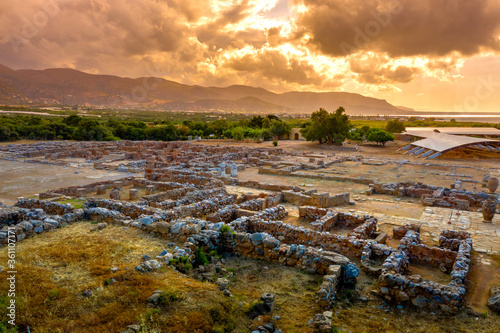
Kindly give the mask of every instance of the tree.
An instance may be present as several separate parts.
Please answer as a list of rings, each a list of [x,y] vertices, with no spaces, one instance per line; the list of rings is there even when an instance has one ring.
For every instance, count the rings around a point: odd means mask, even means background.
[[[234,140],[243,140],[244,138],[244,129],[241,127],[233,127],[231,131],[231,135]]]
[[[348,117],[345,113],[345,109],[343,107],[339,107],[335,112],[331,113],[322,108],[312,113],[310,122],[305,124],[303,128],[300,131],[301,133],[307,141],[317,141],[321,144],[324,142],[340,144],[346,139],[352,126]]]
[[[217,119],[219,120],[215,120],[212,124],[212,127],[214,131],[217,136],[222,136],[223,132],[229,128],[229,125],[227,120],[225,119]]]
[[[16,132],[11,130],[9,127],[4,126],[0,126],[0,141],[12,141],[16,140],[18,136]]]
[[[368,141],[372,141],[382,144],[384,147],[386,142],[390,141],[394,141],[394,135],[383,130],[378,128],[373,128],[367,133],[366,138]]]
[[[145,134],[146,134],[146,138],[150,140],[165,141],[172,141],[177,139],[178,137],[178,131],[176,127],[172,124],[168,124],[166,125],[162,125],[151,127],[146,129]]]
[[[262,129],[263,123],[264,118],[259,115],[260,116],[255,116],[251,118],[248,126],[254,128]]]
[[[270,130],[273,136],[277,137],[289,134],[291,131],[291,127],[285,122],[278,120],[272,120],[271,126]]]
[[[63,121],[66,125],[70,126],[75,127],[83,120],[83,118],[77,115],[71,115],[63,119]]]
[[[396,119],[389,121],[386,126],[385,130],[390,133],[400,133],[404,131],[405,131],[405,127],[404,122],[400,122],[399,119],[396,118]]]
[[[98,121],[94,119],[84,119],[78,122],[78,126],[74,130],[73,134],[73,138],[78,140],[93,141],[110,141],[116,139],[110,130],[104,126]]]
[[[266,117],[266,118],[263,119],[262,124],[262,128],[263,128],[267,129],[271,127],[271,119],[270,119]]]

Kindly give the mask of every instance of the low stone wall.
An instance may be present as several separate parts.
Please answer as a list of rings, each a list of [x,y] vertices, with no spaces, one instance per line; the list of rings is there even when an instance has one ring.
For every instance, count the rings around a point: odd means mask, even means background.
[[[135,219],[143,215],[156,215],[160,219],[167,221],[170,221],[188,216],[199,217],[207,215],[214,212],[223,207],[235,203],[235,195],[218,195],[218,196],[189,205],[178,206],[170,210],[165,211],[160,209],[129,203],[105,199],[97,199],[93,198],[88,200],[85,204],[85,208],[91,208],[100,207],[118,211],[131,218]]]
[[[422,199],[422,203],[425,205],[432,206],[451,207],[456,209],[467,210],[471,207],[481,207],[483,201],[488,198],[488,194],[485,192],[476,192],[452,189],[410,182],[403,182],[395,184],[393,183],[387,184],[378,183],[374,184],[371,184],[374,193],[390,195],[400,197],[410,197]]]
[[[83,210],[80,209],[60,215],[47,215],[43,209],[39,208],[33,208],[29,209],[23,208],[0,211],[0,219],[2,224],[2,228],[0,231],[0,244],[6,245],[10,242],[14,241],[18,242],[37,234],[44,232],[50,231],[57,228],[83,219]]]
[[[153,206],[155,204],[153,203],[164,201],[169,199],[172,200],[177,200],[183,197],[188,193],[196,190],[196,188],[194,187],[181,187],[183,188],[179,188],[170,190],[156,194],[143,196],[142,199],[147,200],[149,204]]]
[[[283,199],[283,195],[280,193],[274,193],[272,194],[263,195],[259,198],[249,200],[244,202],[239,205],[240,208],[243,209],[255,211],[260,211],[267,208],[275,206],[280,203],[281,203]]]
[[[268,221],[261,219],[256,216],[250,217],[243,217],[234,221],[230,224],[237,231],[254,233],[265,232],[275,236],[281,241],[290,244],[299,244],[318,247],[345,255],[357,257],[361,257],[363,248],[367,243],[372,243],[373,251],[373,256],[387,256],[394,250],[389,247],[371,240],[360,239],[359,236],[368,232],[361,232],[354,235],[349,235],[348,237],[327,232],[320,232],[300,227],[291,226],[280,221]],[[376,221],[369,221],[370,228],[373,228],[373,222],[376,226]]]
[[[350,182],[368,185],[374,183],[374,180],[360,177],[359,178],[343,176],[328,175],[322,174],[313,174],[307,173],[300,171],[296,171],[297,168],[298,170],[302,169],[300,166],[295,168],[291,167],[286,169],[273,169],[261,167],[258,172],[261,174],[268,174],[284,176],[296,177],[314,179],[329,180],[333,181]],[[334,162],[329,164],[336,163]]]
[[[288,214],[284,206],[280,205],[273,207],[265,209],[259,212],[250,211],[246,211],[241,209],[241,205],[229,205],[219,210],[215,213],[207,216],[207,220],[211,222],[224,222],[228,223],[242,216],[237,215],[252,216],[261,219],[273,220],[277,220],[285,218]]]
[[[463,301],[466,290],[464,284],[469,269],[472,240],[464,235],[465,239],[461,239],[458,251],[453,254],[447,249],[431,249],[420,246],[420,234],[413,231],[408,231],[406,236],[402,239],[397,251],[391,254],[384,262],[382,273],[379,278],[380,291],[386,299],[400,303],[411,301],[415,306],[435,310],[440,309],[446,312],[456,312]],[[451,257],[455,257],[451,274],[451,282],[445,285],[424,279],[419,275],[404,276],[411,259],[429,261],[434,264],[450,262]],[[426,255],[431,259],[423,258],[422,248],[427,251]],[[444,232],[449,237],[454,233]]]
[[[319,306],[324,309],[328,309],[332,307],[335,301],[335,296],[341,282],[342,278],[342,267],[338,265],[332,265],[328,267],[328,271],[324,277],[323,276],[323,281],[317,293],[317,298]]]
[[[63,204],[56,202],[51,202],[34,199],[22,199],[18,200],[15,206],[22,208],[29,208],[27,209],[36,208],[43,209],[47,214],[56,215],[62,215],[68,213],[74,213],[74,208],[69,204]]]
[[[134,187],[143,188],[150,185],[153,185],[157,191],[166,191],[178,189],[189,188],[195,189],[196,187],[192,184],[187,183],[171,182],[152,181],[144,178],[134,179]],[[157,201],[159,200],[154,200],[156,196],[150,196],[151,201]],[[158,194],[160,197],[161,199],[161,194]]]
[[[133,218],[137,218],[142,215],[152,215],[156,214],[160,215],[164,212],[159,209],[145,206],[141,206],[136,204],[119,201],[108,199],[90,198],[85,202],[84,207],[87,208],[105,208],[109,210],[117,211],[128,217]]]
[[[283,200],[286,202],[292,203],[300,206],[305,205],[310,205],[322,208],[324,208],[346,204],[348,204],[350,200],[350,193],[348,192],[339,194],[331,195],[327,192],[323,193],[312,193],[309,195],[292,191],[283,191]]]
[[[336,253],[320,250],[314,248],[296,244],[286,245],[267,233],[221,232],[224,223],[211,223],[198,219],[181,219],[170,222],[154,222],[146,226],[128,222],[122,219],[109,219],[110,215],[120,216],[115,212],[105,209],[89,208],[85,210],[85,215],[97,221],[104,221],[115,222],[145,229],[151,232],[156,232],[168,237],[180,237],[192,245],[192,249],[202,247],[208,251],[218,248],[223,247],[225,251],[246,257],[260,259],[283,264],[307,271],[308,273],[327,274],[331,265],[339,265],[342,271],[337,274],[337,283],[345,278],[355,279],[359,270],[345,257]],[[344,275],[346,270],[350,275]]]
[[[112,180],[92,183],[87,185],[67,187],[49,191],[39,194],[39,199],[46,199],[62,195],[77,197],[81,196],[83,194],[87,194],[97,192],[97,189],[101,186],[105,186],[109,188],[113,187],[113,184],[118,181],[122,182],[123,186],[131,185],[134,181],[135,177],[131,176],[116,180]]]
[[[177,200],[170,200],[159,202],[151,202],[150,205],[157,208],[164,209],[172,209],[179,206],[189,205],[215,197],[222,195],[228,195],[225,188],[213,188],[215,189],[203,190],[196,190],[188,192],[185,196]]]

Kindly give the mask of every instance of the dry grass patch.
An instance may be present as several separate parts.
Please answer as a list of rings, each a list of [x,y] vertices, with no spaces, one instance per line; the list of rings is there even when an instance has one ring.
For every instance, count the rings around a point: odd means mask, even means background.
[[[321,311],[314,299],[322,281],[322,276],[307,274],[296,269],[262,261],[237,257],[233,257],[225,261],[226,268],[230,271],[234,270],[235,274],[231,281],[233,285],[231,291],[238,301],[242,302],[245,308],[249,309],[255,302],[260,300],[262,293],[274,293],[276,296],[276,310],[273,314],[282,317],[276,324],[285,332],[312,332],[311,328],[307,327],[308,320]]]
[[[334,326],[340,328],[340,332],[361,332],[416,333],[474,333],[478,332],[485,333],[497,333],[500,321],[499,316],[493,315],[488,315],[484,317],[472,317],[465,314],[460,314],[455,316],[449,315],[435,314],[409,307],[405,307],[402,311],[391,307],[387,312],[376,305],[372,302],[365,305],[348,306],[341,309],[337,306],[334,309],[334,315],[333,322]]]
[[[238,318],[235,302],[225,296],[212,284],[198,282],[170,268],[163,268],[156,272],[141,274],[134,269],[145,253],[153,257],[167,247],[169,240],[153,237],[144,237],[139,230],[110,226],[99,233],[89,231],[93,226],[89,223],[78,223],[56,231],[35,236],[18,244],[16,268],[18,272],[16,286],[17,324],[22,332],[29,326],[33,332],[119,332],[128,325],[143,322],[146,332],[211,332],[215,328],[221,328],[220,332],[230,332],[225,328],[237,329]],[[155,289],[165,290],[175,300],[156,309],[147,307],[147,299]],[[7,249],[3,247],[0,251],[0,262],[7,262]],[[8,285],[3,282],[0,286],[0,295],[7,295]],[[88,289],[93,290],[93,297],[84,297],[82,292]],[[5,309],[1,309],[2,321],[6,318]],[[115,274],[110,270],[113,266],[120,268]],[[0,278],[5,282],[6,272],[0,274]],[[111,278],[117,281],[111,284]]]

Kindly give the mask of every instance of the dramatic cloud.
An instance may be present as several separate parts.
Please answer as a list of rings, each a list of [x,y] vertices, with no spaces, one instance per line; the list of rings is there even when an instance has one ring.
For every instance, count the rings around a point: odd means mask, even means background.
[[[311,33],[310,42],[322,52],[337,56],[341,56],[363,50],[386,52],[391,56],[436,55],[442,56],[457,51],[464,55],[473,55],[482,50],[500,50],[500,3],[496,0],[364,0],[293,0],[298,13],[298,22],[301,34]]]
[[[360,83],[375,84],[383,84],[388,83],[392,84],[399,83],[409,83],[420,71],[418,68],[394,63],[393,61],[386,56],[384,57],[378,57],[372,54],[373,55],[366,55],[354,57],[349,60],[351,72],[358,74],[358,80]]]
[[[437,92],[432,101],[420,102],[423,97],[432,95],[421,87],[431,82],[434,91],[461,86],[460,95],[473,87],[479,79],[463,69],[472,58],[478,67],[486,56],[496,60],[500,47],[500,2],[495,0],[236,0],[25,0],[0,2],[0,63],[15,69],[30,68],[68,67],[92,73],[109,74],[132,77],[158,76],[188,84],[211,85],[249,84],[277,91],[298,90],[328,91],[332,90],[356,92],[394,101],[412,101],[408,106],[435,105],[445,109]],[[500,77],[500,63],[492,62],[488,69]]]

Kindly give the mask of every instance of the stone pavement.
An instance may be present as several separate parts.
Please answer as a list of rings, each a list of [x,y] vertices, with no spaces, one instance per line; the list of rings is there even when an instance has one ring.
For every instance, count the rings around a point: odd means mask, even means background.
[[[396,225],[413,224],[421,224],[423,235],[429,234],[437,243],[439,234],[444,230],[466,231],[470,233],[473,240],[474,248],[477,252],[483,253],[494,254],[500,253],[500,217],[498,214],[494,216],[493,223],[484,223],[481,212],[459,211],[454,209],[435,207],[427,207],[419,219],[410,218],[377,213],[363,212],[347,208],[337,208],[337,210],[361,215],[362,216],[366,214],[372,215],[379,220],[379,225],[386,224]],[[451,224],[447,223],[451,220]]]

